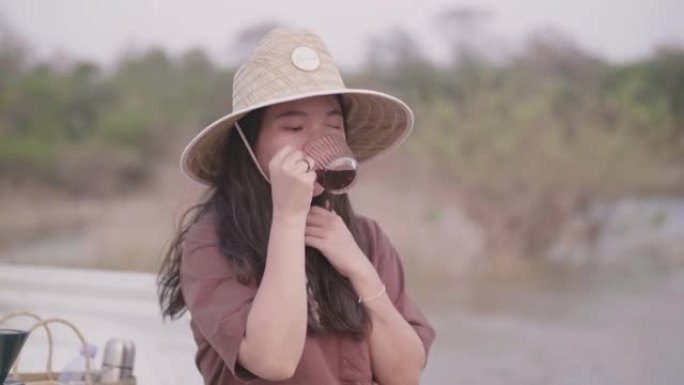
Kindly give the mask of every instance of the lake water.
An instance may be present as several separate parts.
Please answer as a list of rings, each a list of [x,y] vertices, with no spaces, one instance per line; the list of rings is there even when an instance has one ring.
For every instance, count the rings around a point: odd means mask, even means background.
[[[493,284],[472,289],[456,284],[428,293],[422,291],[418,297],[431,299],[424,307],[438,332],[423,379],[422,384],[464,384],[483,385],[506,384],[562,384],[681,385],[684,380],[684,271],[674,270],[649,275],[609,276],[554,283],[553,278],[542,285],[509,286]],[[0,314],[15,310],[32,310],[44,316],[58,316],[74,321],[91,342],[102,348],[110,337],[133,339],[137,347],[135,370],[140,384],[150,385],[199,384],[201,379],[194,366],[194,346],[186,318],[167,324],[161,322],[155,300],[154,275],[147,274],[0,264]],[[47,348],[44,336],[39,333],[29,338],[21,360],[21,371],[43,370]],[[55,369],[61,368],[77,353],[78,345],[66,329],[57,326]],[[11,326],[26,327],[32,323],[27,320],[14,320]]]
[[[492,287],[485,299],[465,305],[445,306],[431,314],[439,332],[424,379],[426,384],[476,384],[480,385],[581,384],[589,385],[608,384],[634,385],[649,384],[684,384],[684,271],[675,271],[642,277],[612,275],[603,281],[581,282],[554,286],[518,288],[507,292],[505,288]]]

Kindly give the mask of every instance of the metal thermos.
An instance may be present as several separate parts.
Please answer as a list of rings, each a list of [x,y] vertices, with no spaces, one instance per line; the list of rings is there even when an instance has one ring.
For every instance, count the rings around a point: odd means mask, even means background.
[[[129,378],[133,376],[133,368],[135,356],[135,346],[133,342],[128,340],[114,339],[110,339],[107,343],[105,348],[99,382],[104,384],[109,383],[114,383]]]

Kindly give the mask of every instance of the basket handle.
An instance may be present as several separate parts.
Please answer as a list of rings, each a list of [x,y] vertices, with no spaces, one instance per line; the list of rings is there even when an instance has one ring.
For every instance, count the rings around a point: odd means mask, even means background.
[[[0,324],[4,323],[10,319],[20,317],[25,317],[32,318],[38,322],[42,322],[42,318],[36,314],[32,312],[26,311],[18,311],[16,312],[9,313],[0,317]],[[48,351],[47,364],[47,371],[51,373],[52,372],[53,354],[53,341],[52,334],[49,327],[45,324],[43,328],[44,328],[47,334],[49,347]],[[17,375],[19,359],[18,357],[11,371],[13,375]]]
[[[74,332],[79,339],[86,353],[88,349],[88,343],[80,331],[75,325],[68,321],[60,318],[49,318],[41,321],[32,326],[29,330],[29,337],[34,330],[40,327],[47,327],[48,324],[54,324],[58,323],[66,326]],[[86,385],[94,385],[92,374],[91,358],[88,353],[85,356],[85,370],[84,374]],[[48,381],[54,382],[55,373],[49,367],[47,373]]]

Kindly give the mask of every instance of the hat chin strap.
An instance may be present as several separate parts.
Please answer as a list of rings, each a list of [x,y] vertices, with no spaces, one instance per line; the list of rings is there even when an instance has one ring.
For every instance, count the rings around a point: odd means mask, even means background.
[[[243,131],[237,121],[234,124],[240,136],[256,166],[259,171],[266,181],[270,184],[270,180],[269,179],[261,167],[246,137],[243,132]]]

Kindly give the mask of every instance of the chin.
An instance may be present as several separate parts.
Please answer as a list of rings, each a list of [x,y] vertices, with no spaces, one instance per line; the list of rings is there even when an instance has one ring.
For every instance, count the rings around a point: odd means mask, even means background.
[[[317,183],[314,186],[313,192],[313,196],[316,197],[320,196],[325,190],[324,188]]]

